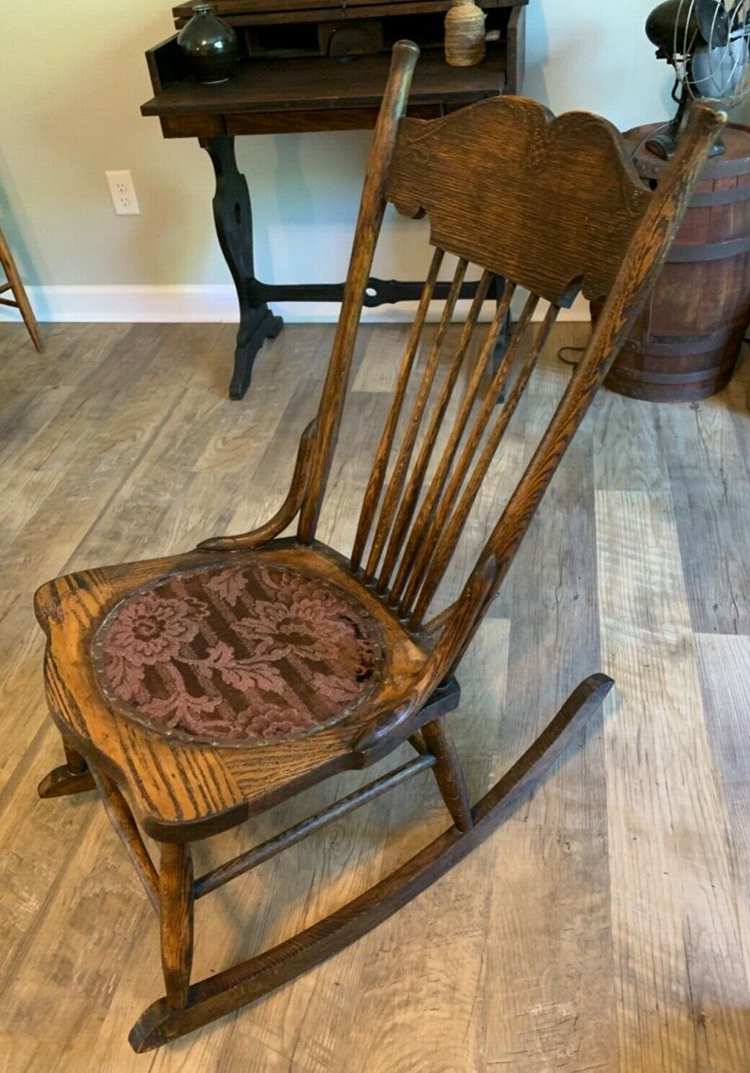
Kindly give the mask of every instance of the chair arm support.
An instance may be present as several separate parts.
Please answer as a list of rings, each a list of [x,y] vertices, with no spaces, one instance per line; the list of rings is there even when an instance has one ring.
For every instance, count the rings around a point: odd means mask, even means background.
[[[209,552],[224,551],[245,551],[259,548],[280,534],[294,520],[300,509],[307,491],[310,473],[310,465],[317,426],[317,418],[307,426],[301,437],[295,467],[289,492],[285,501],[277,513],[262,526],[247,533],[234,536],[210,538],[200,543],[196,550]]]

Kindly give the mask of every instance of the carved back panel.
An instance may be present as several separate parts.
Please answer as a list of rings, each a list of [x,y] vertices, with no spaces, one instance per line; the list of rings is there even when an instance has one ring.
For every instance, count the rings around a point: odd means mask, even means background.
[[[639,179],[618,132],[607,120],[585,113],[569,113],[557,119],[538,103],[518,97],[495,97],[433,121],[405,118],[401,123],[387,188],[387,196],[405,216],[429,215],[432,244],[509,278],[561,307],[570,304],[580,289],[588,299],[599,300],[609,293],[628,244],[652,196]]]

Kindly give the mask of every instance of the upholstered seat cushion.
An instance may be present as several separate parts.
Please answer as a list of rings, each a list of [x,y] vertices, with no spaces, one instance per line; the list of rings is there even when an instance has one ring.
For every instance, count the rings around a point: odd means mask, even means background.
[[[343,718],[375,687],[383,656],[379,628],[371,616],[341,589],[320,578],[259,558],[240,564],[175,573],[126,597],[108,615],[93,641],[94,664],[101,688],[111,705],[154,730],[197,741],[236,744],[301,736]]]

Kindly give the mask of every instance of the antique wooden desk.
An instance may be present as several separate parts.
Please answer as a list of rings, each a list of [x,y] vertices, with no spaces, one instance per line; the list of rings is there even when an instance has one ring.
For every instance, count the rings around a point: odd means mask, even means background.
[[[249,386],[254,360],[265,339],[276,337],[284,324],[267,306],[272,301],[341,301],[343,284],[267,284],[257,279],[254,268],[251,202],[246,181],[237,166],[234,143],[235,136],[265,133],[366,129],[373,126],[388,70],[390,46],[403,36],[415,40],[423,50],[411,95],[410,114],[430,118],[491,95],[519,92],[523,78],[526,0],[483,0],[488,30],[487,56],[483,64],[470,68],[448,67],[443,58],[442,27],[449,0],[342,0],[275,0],[216,0],[217,13],[238,28],[245,54],[234,78],[223,85],[199,85],[188,75],[175,35],[146,53],[155,96],[141,107],[143,116],[158,116],[165,138],[197,138],[212,160],[216,176],[214,215],[219,241],[237,289],[241,316],[229,397],[241,399]],[[367,306],[418,298],[422,284],[371,279],[367,294]],[[190,4],[173,9],[177,29],[190,17]],[[473,293],[473,285],[466,284],[465,297]]]

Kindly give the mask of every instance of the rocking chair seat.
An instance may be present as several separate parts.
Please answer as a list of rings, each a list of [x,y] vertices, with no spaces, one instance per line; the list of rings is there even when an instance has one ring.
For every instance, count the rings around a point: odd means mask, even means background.
[[[305,547],[290,539],[273,541],[261,550],[210,554],[198,552],[74,573],[43,584],[35,596],[36,615],[47,635],[46,674],[51,713],[65,735],[94,764],[104,768],[127,789],[149,834],[200,837],[236,823],[239,814],[253,814],[340,770],[362,766],[355,744],[379,716],[403,702],[429,655],[386,604],[346,569],[346,560],[320,542]]]
[[[383,634],[368,611],[341,589],[319,577],[265,561],[261,555],[240,562],[171,573],[156,584],[127,595],[108,616],[94,639],[94,660],[101,689],[114,707],[155,731],[206,743],[252,744],[301,736],[342,720],[376,688],[383,663]]]

